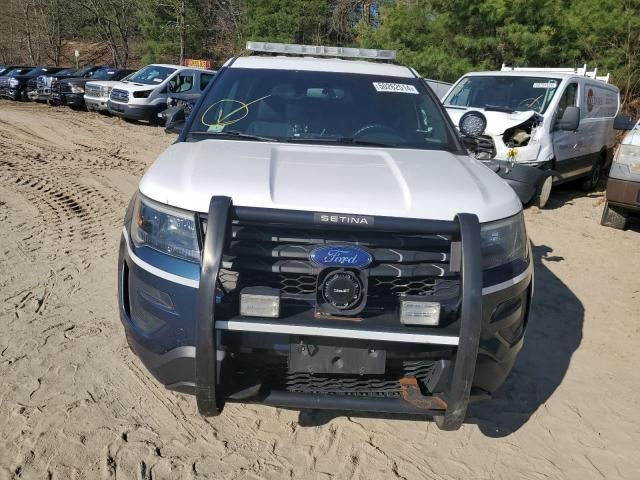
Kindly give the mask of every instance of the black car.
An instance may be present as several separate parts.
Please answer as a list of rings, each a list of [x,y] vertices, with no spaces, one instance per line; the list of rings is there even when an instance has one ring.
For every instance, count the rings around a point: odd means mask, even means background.
[[[60,82],[69,78],[86,78],[91,79],[92,77],[97,71],[107,67],[103,65],[98,66],[89,66],[60,75],[55,75],[49,79],[49,76],[44,83],[44,94],[46,102],[52,105],[58,105],[63,103],[62,99],[62,95]]]
[[[58,72],[64,67],[27,67],[25,68],[16,68],[9,71],[7,75],[0,77],[0,97],[10,98],[13,100],[29,100],[27,95],[29,82],[36,79],[39,75],[45,75]]]
[[[105,67],[95,71],[90,77],[74,77],[62,79],[57,82],[57,86],[59,90],[60,98],[60,103],[70,106],[72,108],[80,109],[85,107],[84,95],[86,83],[90,81],[119,81],[135,71],[136,70]]]
[[[12,70],[19,68],[28,68],[28,66],[20,65],[0,65],[0,76],[4,76],[6,75]]]
[[[0,97],[9,98],[16,100],[16,89],[20,83],[19,79],[34,69],[34,67],[19,67],[10,70],[4,75],[0,77]]]

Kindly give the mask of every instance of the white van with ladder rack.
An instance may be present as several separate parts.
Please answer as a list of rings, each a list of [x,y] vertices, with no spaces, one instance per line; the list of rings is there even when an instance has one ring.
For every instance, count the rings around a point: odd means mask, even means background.
[[[548,202],[552,184],[583,178],[585,189],[592,190],[602,186],[611,162],[615,136],[613,124],[620,107],[619,89],[609,83],[609,75],[599,76],[596,69],[588,72],[586,64],[580,68],[522,68],[503,65],[500,71],[474,72],[466,74],[455,83],[443,100],[446,110],[461,134],[466,147],[473,156],[485,162],[512,185],[525,204],[534,199],[541,208]]]

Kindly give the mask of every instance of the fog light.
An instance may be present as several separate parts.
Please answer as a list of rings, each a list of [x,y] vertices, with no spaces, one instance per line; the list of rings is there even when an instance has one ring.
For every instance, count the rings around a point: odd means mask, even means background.
[[[437,326],[439,324],[439,320],[441,305],[437,302],[428,302],[413,300],[401,300],[400,313],[400,320],[402,324],[407,325]]]
[[[240,312],[242,316],[277,318],[279,317],[280,297],[280,293],[278,289],[266,287],[246,287],[241,291],[240,298]]]

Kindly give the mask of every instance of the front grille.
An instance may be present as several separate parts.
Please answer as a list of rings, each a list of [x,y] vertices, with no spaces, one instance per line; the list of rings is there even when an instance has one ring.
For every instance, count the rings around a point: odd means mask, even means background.
[[[297,393],[398,398],[401,394],[400,379],[410,377],[417,379],[423,391],[428,392],[427,383],[435,371],[435,360],[429,359],[403,360],[398,359],[388,360],[384,374],[378,375],[332,374],[314,374],[303,372],[289,372],[286,357],[278,359],[268,357],[262,362],[255,362],[255,357],[237,355],[234,359],[234,373],[240,378],[240,382],[249,384],[253,381],[259,380],[265,390],[284,390]],[[441,352],[446,356],[451,352]]]
[[[9,78],[0,78],[0,88],[7,88],[9,85]]]
[[[100,86],[92,85],[86,85],[85,90],[85,95],[88,97],[96,98],[100,98],[101,96],[101,88]]]
[[[496,150],[494,142],[491,137],[486,135],[474,136],[463,136],[462,137],[465,147],[475,155],[481,154],[478,158],[484,159],[489,158],[494,158],[496,154]]]
[[[69,83],[60,81],[61,82],[56,82],[56,90],[58,93],[62,93],[64,94],[73,92],[72,91],[71,86]]]
[[[111,92],[110,96],[110,100],[123,103],[128,103],[129,99],[129,91],[114,88]]]
[[[62,92],[61,86],[61,81],[55,80],[53,80],[51,84],[50,92],[51,92],[52,97],[59,98]]]
[[[350,231],[306,226],[299,228],[269,224],[263,225],[241,225],[236,222],[232,227],[232,239],[224,254],[219,280],[223,293],[234,299],[242,288],[252,286],[264,286],[278,289],[284,302],[289,299],[314,302],[317,288],[317,280],[320,269],[309,261],[309,253],[319,246],[330,244],[355,245],[366,248],[372,254],[373,262],[366,270],[368,278],[367,305],[373,307],[390,303],[397,306],[399,298],[409,296],[427,297],[432,296],[455,298],[459,293],[459,273],[451,271],[451,237],[443,235],[419,235],[373,232],[369,230]]]

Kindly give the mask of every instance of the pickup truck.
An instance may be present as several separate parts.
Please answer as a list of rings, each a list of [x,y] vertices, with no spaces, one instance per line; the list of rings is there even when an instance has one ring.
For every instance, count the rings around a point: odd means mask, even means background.
[[[95,71],[91,76],[73,77],[61,79],[56,82],[56,93],[60,94],[59,102],[74,109],[81,109],[85,108],[85,92],[86,84],[91,81],[118,81],[130,75],[135,70],[105,67]]]

